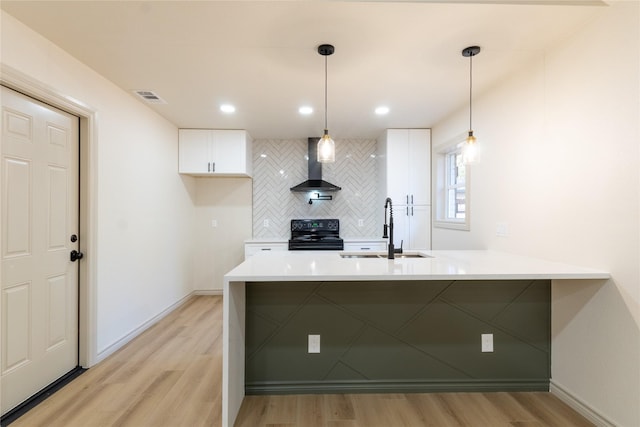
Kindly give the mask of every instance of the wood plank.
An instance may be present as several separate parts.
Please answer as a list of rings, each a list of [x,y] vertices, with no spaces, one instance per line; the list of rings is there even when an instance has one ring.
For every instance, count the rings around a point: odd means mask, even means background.
[[[326,416],[324,412],[324,396],[315,394],[310,395],[304,395],[298,396],[297,400],[298,404],[297,403],[296,423],[302,423],[306,426],[311,427],[324,427]]]

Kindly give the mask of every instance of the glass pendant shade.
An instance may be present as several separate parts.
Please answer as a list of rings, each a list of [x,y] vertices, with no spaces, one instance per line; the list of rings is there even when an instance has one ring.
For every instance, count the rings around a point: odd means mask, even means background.
[[[466,140],[462,149],[462,155],[463,163],[466,165],[477,163],[479,159],[478,150],[476,139],[473,134],[473,131],[469,131],[469,134]]]
[[[325,129],[323,137],[319,140],[317,148],[317,158],[318,162],[325,163],[330,163],[335,161],[335,143],[329,135],[327,129]]]
[[[318,47],[318,53],[324,57],[325,61],[325,74],[324,97],[324,105],[325,109],[324,114],[324,134],[318,143],[317,150],[317,161],[321,163],[330,163],[335,162],[335,143],[328,133],[327,124],[328,108],[327,106],[328,78],[327,57],[334,53],[334,46],[327,44],[323,44]]]
[[[470,46],[462,50],[462,57],[469,57],[469,131],[466,140],[462,149],[462,160],[465,165],[473,164],[479,162],[479,157],[478,148],[475,136],[473,135],[472,120],[472,105],[473,71],[473,57],[479,53],[481,49],[479,46]]]

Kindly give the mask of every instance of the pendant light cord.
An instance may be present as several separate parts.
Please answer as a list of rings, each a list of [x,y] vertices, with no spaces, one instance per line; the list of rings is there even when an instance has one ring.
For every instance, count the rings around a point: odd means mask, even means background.
[[[470,62],[470,74],[469,95],[469,111],[470,109],[469,116],[469,123],[470,121],[469,127],[469,131],[472,131],[472,79],[472,62],[473,54],[472,52],[469,56]]]
[[[325,55],[325,91],[324,95],[325,107],[325,120],[324,127],[326,131],[327,129],[327,96],[328,76],[327,55]]]

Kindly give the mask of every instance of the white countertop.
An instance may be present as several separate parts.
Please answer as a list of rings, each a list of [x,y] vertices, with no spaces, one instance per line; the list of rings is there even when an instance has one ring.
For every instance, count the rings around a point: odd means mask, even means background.
[[[312,281],[407,280],[501,280],[526,279],[607,279],[611,277],[608,272],[494,251],[475,251],[453,250],[451,251],[417,251],[430,258],[398,258],[391,260],[384,258],[342,258],[338,251],[289,251],[261,253],[251,257],[225,275],[225,282],[238,281],[242,282],[259,281]]]
[[[245,244],[261,244],[276,243],[280,243],[287,244],[288,240],[283,238],[273,237],[270,237],[266,238],[255,238],[243,240]]]

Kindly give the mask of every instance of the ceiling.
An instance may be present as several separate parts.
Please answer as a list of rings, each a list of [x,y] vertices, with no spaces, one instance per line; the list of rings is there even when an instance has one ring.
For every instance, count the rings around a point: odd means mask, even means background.
[[[462,48],[478,44],[483,51],[473,59],[473,91],[475,96],[543,55],[545,51],[606,10],[606,3],[598,0],[422,1],[175,1],[0,1],[2,9],[17,18],[126,91],[151,90],[167,103],[148,106],[179,127],[245,129],[255,138],[302,138],[321,135],[324,124],[324,58],[317,53],[317,46],[326,42],[335,45],[335,53],[328,57],[328,127],[333,139],[376,137],[383,129],[393,127],[429,127],[460,108],[469,108],[469,59],[461,56]],[[235,104],[236,112],[228,115],[218,109],[221,103]],[[389,115],[377,116],[373,110],[381,104],[390,107]],[[298,113],[299,106],[312,105],[314,113],[306,117]]]

